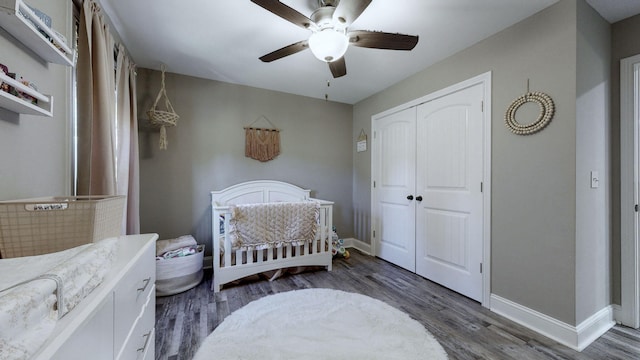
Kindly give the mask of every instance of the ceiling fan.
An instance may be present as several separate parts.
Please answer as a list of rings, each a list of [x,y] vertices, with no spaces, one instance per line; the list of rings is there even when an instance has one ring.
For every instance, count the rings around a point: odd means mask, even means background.
[[[346,66],[344,55],[349,45],[367,48],[398,50],[412,50],[418,42],[418,36],[405,35],[403,34],[361,30],[348,30],[349,26],[359,17],[373,0],[318,0],[319,7],[312,13],[310,18],[277,0],[250,0],[254,3],[282,18],[298,26],[313,32],[308,39],[289,45],[260,57],[263,62],[270,62],[299,52],[309,48],[319,60],[327,62],[334,78],[346,75]]]

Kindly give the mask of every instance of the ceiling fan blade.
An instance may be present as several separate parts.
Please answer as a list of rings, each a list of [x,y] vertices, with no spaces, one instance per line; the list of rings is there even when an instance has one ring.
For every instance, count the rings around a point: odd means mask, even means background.
[[[278,59],[297,53],[304,50],[308,48],[308,44],[307,39],[299,42],[286,46],[280,49],[274,51],[259,58],[262,62],[271,62]]]
[[[372,31],[357,30],[355,31],[351,31],[347,34],[351,45],[360,47],[371,48],[395,50],[411,50],[418,44],[418,36]]]
[[[342,76],[346,75],[346,63],[344,57],[344,56],[339,59],[328,63],[332,74],[334,78],[342,77]]]
[[[260,6],[278,16],[296,25],[305,29],[314,29],[318,26],[310,19],[296,10],[284,4],[277,0],[250,0],[254,3]]]
[[[351,25],[364,11],[368,7],[372,0],[340,0],[333,15],[333,19],[346,26]]]

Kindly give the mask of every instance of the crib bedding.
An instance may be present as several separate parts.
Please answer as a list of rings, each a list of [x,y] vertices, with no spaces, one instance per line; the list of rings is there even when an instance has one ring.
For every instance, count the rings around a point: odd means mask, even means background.
[[[229,229],[229,236],[232,250],[231,257],[231,265],[237,265],[236,254],[238,250],[242,251],[242,263],[247,263],[247,256],[251,256],[257,261],[258,257],[262,257],[263,261],[267,261],[268,253],[259,251],[270,249],[276,251],[288,245],[292,245],[292,256],[297,256],[297,247],[302,246],[300,251],[307,252],[304,247],[310,245],[316,238],[319,229],[318,225],[320,204],[315,201],[295,202],[255,203],[228,206],[230,210]],[[225,254],[224,215],[219,217],[220,227],[220,264],[225,265],[224,252]],[[325,241],[325,251],[328,251],[330,239],[328,235]],[[329,228],[325,227],[323,234],[329,234]],[[320,242],[316,251],[320,251]]]
[[[69,312],[101,283],[115,260],[117,248],[117,239],[113,238],[50,254],[0,260],[0,273],[4,275],[0,280],[0,359],[24,359],[36,352],[41,345],[45,343],[55,327],[57,320]]]
[[[234,205],[230,206],[231,214],[229,234],[232,238],[232,247],[244,250],[257,250],[276,247],[286,244],[299,245],[312,241],[316,236],[317,222],[320,207],[318,202],[278,202],[272,203]]]

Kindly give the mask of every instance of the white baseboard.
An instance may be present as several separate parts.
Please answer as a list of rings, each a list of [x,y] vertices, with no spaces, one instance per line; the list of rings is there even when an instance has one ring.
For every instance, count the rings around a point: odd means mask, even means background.
[[[622,309],[620,305],[616,304],[614,304],[612,305],[613,311],[613,316],[614,322],[615,320],[617,324],[621,324],[621,318],[623,317],[622,313]]]
[[[354,248],[368,255],[372,255],[371,252],[371,245],[364,242],[360,240],[353,238],[345,238],[344,241],[344,246],[347,248]]]
[[[491,311],[501,315],[577,351],[581,351],[616,324],[613,319],[613,306],[608,306],[597,312],[577,326],[570,325],[549,316],[523,306],[494,294],[491,294]]]

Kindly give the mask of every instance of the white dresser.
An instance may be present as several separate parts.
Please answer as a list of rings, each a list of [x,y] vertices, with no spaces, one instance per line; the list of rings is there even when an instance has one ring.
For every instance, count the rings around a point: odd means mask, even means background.
[[[35,355],[34,359],[43,360],[47,359],[72,360],[76,359],[109,360],[143,360],[151,360],[155,358],[155,242],[158,237],[156,233],[139,235],[123,236],[119,238],[118,257],[111,270],[101,285],[97,288],[75,308],[58,322],[52,336]]]

